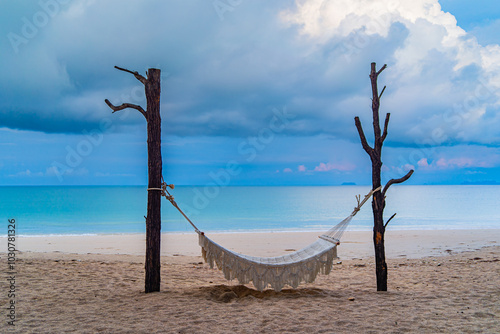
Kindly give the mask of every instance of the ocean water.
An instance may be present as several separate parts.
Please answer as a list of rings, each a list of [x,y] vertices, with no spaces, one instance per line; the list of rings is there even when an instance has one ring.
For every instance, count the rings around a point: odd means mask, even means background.
[[[178,204],[201,230],[225,232],[272,231],[320,231],[328,229],[350,214],[356,204],[355,195],[364,195],[371,189],[367,186],[279,187],[186,187],[175,187],[172,192]],[[0,187],[0,217],[5,223],[5,234],[7,227],[7,219],[16,219],[18,235],[114,234],[145,232],[145,222],[147,195],[146,187],[129,186],[117,187],[83,186],[79,187]],[[479,185],[455,186],[415,186],[393,185],[387,194],[386,219],[397,211],[397,216],[391,222],[388,228],[402,230],[439,229],[500,229],[500,210],[497,205],[500,194],[500,186]],[[167,200],[162,201],[162,231],[188,233],[193,229]],[[372,230],[371,200],[369,201],[355,217],[348,228],[352,230]]]

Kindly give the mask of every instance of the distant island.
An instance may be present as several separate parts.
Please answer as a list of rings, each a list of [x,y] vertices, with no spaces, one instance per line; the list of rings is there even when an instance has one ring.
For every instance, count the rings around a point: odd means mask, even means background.
[[[496,185],[500,184],[496,181],[492,180],[486,180],[482,181],[466,181],[461,183],[461,185]]]
[[[356,183],[354,182],[344,182],[340,185],[345,186],[349,186],[356,185]]]

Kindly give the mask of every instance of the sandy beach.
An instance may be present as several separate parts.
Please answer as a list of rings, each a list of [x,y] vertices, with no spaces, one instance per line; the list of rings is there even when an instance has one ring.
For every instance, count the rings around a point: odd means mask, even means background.
[[[1,281],[3,318],[1,328],[20,333],[282,333],[439,333],[494,333],[500,331],[500,230],[450,230],[445,231],[387,231],[386,242],[389,272],[389,292],[376,292],[374,263],[370,232],[347,232],[339,249],[339,261],[328,276],[320,275],[314,283],[301,285],[298,289],[286,289],[278,293],[270,290],[258,293],[251,285],[243,286],[225,280],[219,271],[211,269],[202,262],[196,234],[164,234],[162,248],[162,292],[147,294],[143,293],[144,275],[144,235],[123,235],[19,237],[16,242],[19,253],[16,262],[16,327],[6,325],[8,281]],[[236,251],[252,255],[269,256],[300,248],[317,238],[317,233],[232,233],[210,235],[214,240]],[[7,267],[6,253],[0,253],[1,261]],[[6,249],[6,238],[0,238],[1,249]]]

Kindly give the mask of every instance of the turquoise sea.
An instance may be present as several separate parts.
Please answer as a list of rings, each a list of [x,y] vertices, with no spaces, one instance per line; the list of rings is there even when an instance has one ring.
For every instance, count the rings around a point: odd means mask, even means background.
[[[355,195],[365,194],[371,189],[367,186],[262,187],[199,187],[183,186],[175,188],[172,192],[179,206],[183,208],[200,230],[227,232],[326,230],[349,215],[356,204]],[[7,219],[16,219],[18,235],[118,234],[125,233],[141,233],[145,231],[145,222],[147,194],[146,187],[134,186],[112,187],[105,186],[43,187],[16,186],[12,187],[0,187],[0,207],[1,217],[7,225]],[[387,193],[386,219],[397,211],[397,216],[391,222],[388,228],[401,230],[436,229],[500,229],[500,210],[497,205],[500,194],[500,186],[491,185],[433,186],[416,186],[394,185]],[[162,231],[187,233],[192,231],[191,227],[165,199],[162,203]],[[367,202],[348,227],[352,230],[372,230],[371,202]]]

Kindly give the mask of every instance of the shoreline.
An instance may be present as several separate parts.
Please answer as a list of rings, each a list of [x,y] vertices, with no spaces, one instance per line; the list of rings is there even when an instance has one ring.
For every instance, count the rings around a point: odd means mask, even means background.
[[[476,250],[489,246],[494,246],[500,244],[500,229],[464,230],[387,230],[385,236],[386,257],[390,259],[401,258],[422,258],[432,256],[439,256]],[[16,241],[19,252],[38,253],[93,254],[116,255],[120,254],[141,256],[145,254],[145,235],[137,233],[129,234],[115,234],[36,236],[18,236]],[[206,233],[208,237],[227,248],[243,254],[266,257],[282,255],[292,250],[297,250],[315,241],[322,232],[294,232],[240,232]],[[356,259],[373,257],[372,231],[346,231],[341,241],[338,251],[339,259]],[[198,237],[196,233],[174,233],[168,232],[162,234],[161,256],[200,256],[201,252],[198,243]],[[4,243],[6,238],[0,236],[0,243]]]
[[[209,234],[244,234],[253,233],[257,234],[274,233],[316,233],[318,234],[325,233],[329,228],[321,229],[292,228],[290,229],[266,229],[252,230],[248,229],[232,230],[203,230],[204,233]],[[78,233],[65,233],[33,234],[19,234],[16,236],[23,238],[54,237],[65,237],[88,236],[101,236],[140,235],[145,234],[145,231],[138,232],[134,231],[132,232],[100,232]],[[500,230],[500,227],[492,227],[450,228],[445,227],[429,228],[402,228],[394,227],[386,231],[401,232],[426,231],[461,231],[484,230]],[[191,230],[175,231],[161,231],[162,235],[168,234],[175,235],[188,235],[196,233],[192,228]],[[359,228],[357,229],[349,229],[345,232],[371,232],[373,228]],[[5,235],[0,235],[0,239],[5,237]]]

